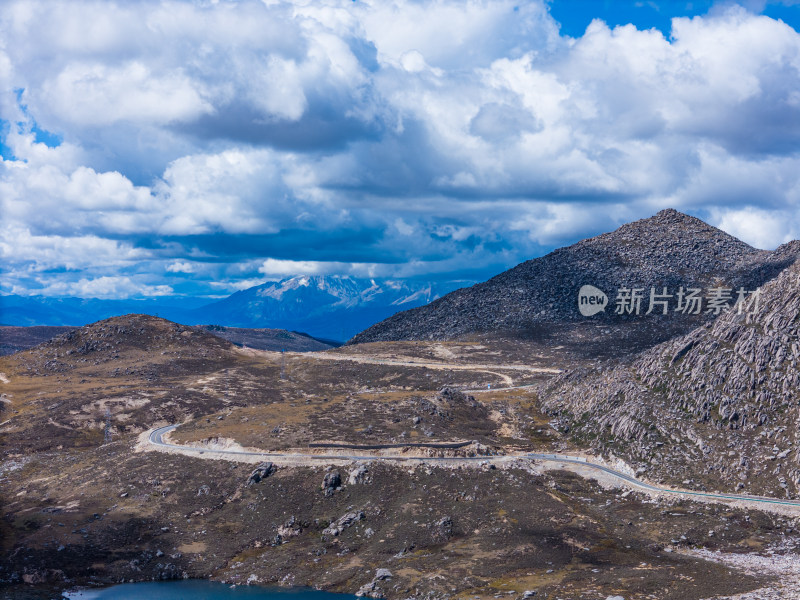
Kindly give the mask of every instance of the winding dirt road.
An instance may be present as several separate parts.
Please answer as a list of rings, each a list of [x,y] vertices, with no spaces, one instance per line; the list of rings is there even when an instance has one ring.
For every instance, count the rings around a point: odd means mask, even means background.
[[[311,466],[328,463],[343,463],[367,461],[384,461],[417,464],[462,465],[505,464],[520,460],[537,461],[559,465],[574,471],[580,475],[589,476],[591,472],[599,473],[619,484],[657,496],[685,497],[703,501],[734,503],[740,507],[761,510],[782,509],[775,512],[797,514],[800,510],[800,501],[746,495],[703,492],[658,486],[638,479],[626,473],[579,456],[549,453],[526,453],[496,456],[456,457],[428,457],[397,454],[323,454],[275,452],[261,452],[233,449],[211,449],[175,444],[164,440],[164,436],[178,427],[178,425],[168,425],[147,431],[141,439],[149,449],[173,452],[204,459],[219,459],[246,462],[268,460],[293,466]]]
[[[636,478],[627,473],[581,456],[553,453],[523,453],[495,456],[455,457],[431,457],[381,452],[370,454],[331,453],[250,451],[243,448],[209,448],[169,443],[164,437],[180,425],[174,424],[150,430],[140,436],[139,449],[178,453],[203,459],[219,459],[253,463],[268,460],[289,466],[312,466],[322,464],[342,464],[361,461],[385,461],[412,464],[465,465],[482,466],[486,464],[504,465],[520,460],[551,464],[556,468],[565,468],[585,477],[598,477],[616,485],[620,484],[658,497],[683,497],[701,501],[731,503],[743,508],[767,510],[795,515],[800,513],[800,500],[786,500],[759,496],[705,492],[659,486]],[[298,355],[322,360],[349,361],[368,364],[475,371],[497,375],[503,378],[508,387],[495,388],[495,391],[525,388],[531,385],[515,386],[512,377],[496,372],[500,370],[556,374],[562,369],[511,365],[467,364],[382,358],[366,356],[333,354],[325,352],[309,352]],[[488,390],[464,390],[475,393]]]
[[[501,389],[516,389],[530,386],[515,386],[512,378],[507,374],[497,371],[512,371],[536,374],[558,374],[563,371],[557,368],[543,367],[537,367],[515,364],[491,364],[471,363],[467,364],[459,363],[441,362],[407,358],[403,359],[381,358],[371,356],[343,354],[320,352],[307,352],[305,353],[286,353],[294,355],[322,360],[347,361],[363,364],[425,368],[440,370],[456,370],[471,371],[491,374],[501,378],[506,387]],[[465,390],[479,392],[484,390]]]

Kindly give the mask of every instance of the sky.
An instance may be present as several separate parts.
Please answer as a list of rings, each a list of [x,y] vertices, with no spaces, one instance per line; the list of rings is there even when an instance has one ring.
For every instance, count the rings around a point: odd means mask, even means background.
[[[553,249],[671,207],[699,217],[757,247],[768,249],[800,236],[800,0],[723,2],[564,0],[463,0],[171,1],[4,0],[0,26],[0,294],[125,298],[225,295],[267,281],[304,273],[446,281],[483,279]]]

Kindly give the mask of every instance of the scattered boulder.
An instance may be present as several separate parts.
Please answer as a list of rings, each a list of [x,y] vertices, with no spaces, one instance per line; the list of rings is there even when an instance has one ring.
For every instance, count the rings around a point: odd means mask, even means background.
[[[277,533],[270,541],[270,546],[278,546],[287,542],[290,538],[298,536],[302,533],[302,524],[297,520],[295,516],[291,516],[284,524],[278,527]]]
[[[363,465],[359,465],[348,474],[348,484],[353,485],[358,484],[371,483],[371,478],[368,474],[368,470],[366,466],[362,464]]]
[[[453,533],[453,519],[449,516],[445,516],[429,526],[432,536],[437,543],[443,543],[452,537]]]
[[[365,519],[365,513],[362,511],[353,511],[345,514],[327,527],[322,532],[323,537],[337,537],[342,531],[358,521]]]
[[[337,471],[332,471],[325,474],[322,485],[321,486],[325,496],[331,496],[335,491],[341,487],[342,482],[340,473]]]
[[[277,470],[274,464],[270,462],[265,462],[258,465],[248,478],[246,485],[249,486],[260,482],[270,476]]]
[[[356,593],[357,596],[365,597],[380,598],[384,595],[377,584],[381,581],[387,580],[392,578],[392,572],[385,568],[379,568],[376,573],[372,581],[362,586]]]

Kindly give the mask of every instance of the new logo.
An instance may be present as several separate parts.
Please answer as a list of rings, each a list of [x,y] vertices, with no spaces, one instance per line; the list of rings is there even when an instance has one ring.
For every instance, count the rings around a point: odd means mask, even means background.
[[[583,285],[578,292],[578,307],[581,315],[588,317],[604,311],[608,303],[608,297],[603,291],[591,285]]]

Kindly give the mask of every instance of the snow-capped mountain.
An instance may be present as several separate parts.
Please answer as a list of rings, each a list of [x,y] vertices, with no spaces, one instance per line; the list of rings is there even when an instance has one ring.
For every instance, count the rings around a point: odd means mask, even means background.
[[[468,282],[448,282],[438,283],[380,279],[363,279],[346,276],[298,276],[275,282],[270,282],[235,293],[227,298],[193,311],[195,321],[241,327],[271,327],[302,331],[314,336],[338,340],[348,339],[360,331],[399,311],[424,305],[459,287]]]

